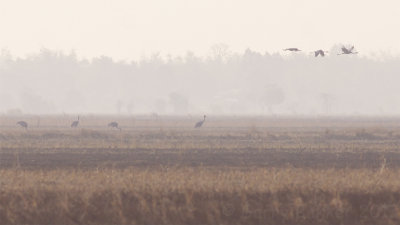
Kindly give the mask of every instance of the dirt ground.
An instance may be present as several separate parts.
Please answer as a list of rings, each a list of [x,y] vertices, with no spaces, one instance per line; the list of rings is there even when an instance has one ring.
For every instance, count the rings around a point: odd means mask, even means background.
[[[387,168],[400,168],[400,119],[386,118],[271,118],[256,117],[230,118],[221,117],[213,118],[205,122],[204,126],[198,129],[192,128],[197,119],[185,117],[167,117],[153,116],[136,118],[124,117],[83,117],[78,128],[70,128],[68,119],[61,117],[41,117],[39,122],[25,130],[14,123],[22,118],[1,117],[0,142],[0,168],[53,169],[79,168],[84,169],[109,167],[113,168],[146,167],[179,167],[183,166],[198,167],[240,167],[244,169],[257,167],[332,168],[380,168],[384,163]],[[122,131],[110,129],[105,126],[110,121],[119,121]],[[30,124],[34,123],[37,117],[30,117]]]

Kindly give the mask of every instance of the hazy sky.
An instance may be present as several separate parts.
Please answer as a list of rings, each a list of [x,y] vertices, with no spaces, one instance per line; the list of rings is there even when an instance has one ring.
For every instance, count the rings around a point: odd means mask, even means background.
[[[13,55],[24,56],[29,53],[37,52],[42,48],[66,51],[75,50],[79,56],[89,57],[106,55],[119,59],[136,59],[159,51],[163,55],[170,54],[174,55],[183,54],[189,49],[199,55],[209,54],[210,46],[217,43],[226,43],[233,51],[243,52],[247,47],[260,52],[275,52],[287,47],[297,47],[307,50],[328,49],[337,43],[354,44],[358,51],[366,53],[385,51],[394,54],[400,54],[400,2],[395,0],[281,0],[277,1],[265,0],[148,0],[144,1],[126,0],[1,0],[0,4],[0,47],[10,50]]]

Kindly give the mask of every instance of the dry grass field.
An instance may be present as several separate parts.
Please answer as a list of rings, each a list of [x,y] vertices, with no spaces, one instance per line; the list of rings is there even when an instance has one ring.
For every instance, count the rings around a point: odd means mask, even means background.
[[[82,116],[78,128],[70,128],[70,123],[77,118],[66,116],[52,116],[0,117],[0,224],[191,224],[195,225],[218,224],[270,224],[311,225],[400,224],[400,118],[287,118],[265,117],[209,117],[201,129],[193,129],[194,124],[200,117],[139,116],[135,117]],[[118,121],[122,130],[106,128],[110,121]],[[23,119],[29,123],[28,129],[19,128],[15,123]]]

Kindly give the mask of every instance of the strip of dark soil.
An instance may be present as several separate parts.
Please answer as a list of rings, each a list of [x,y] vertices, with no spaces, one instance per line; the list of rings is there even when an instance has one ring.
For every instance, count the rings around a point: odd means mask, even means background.
[[[82,169],[99,168],[112,168],[147,167],[170,166],[175,167],[184,166],[199,167],[197,166],[240,167],[248,168],[255,167],[283,167],[306,168],[324,169],[333,168],[359,168],[380,169],[383,165],[387,168],[400,168],[400,152],[354,152],[332,153],[328,151],[322,152],[292,152],[269,149],[242,149],[234,150],[218,149],[214,150],[206,149],[183,150],[160,149],[156,150],[142,149],[106,149],[64,149],[48,150],[44,153],[31,153],[27,150],[8,150],[4,149],[0,151],[0,168],[10,168],[17,167],[25,169],[55,169],[78,168]]]

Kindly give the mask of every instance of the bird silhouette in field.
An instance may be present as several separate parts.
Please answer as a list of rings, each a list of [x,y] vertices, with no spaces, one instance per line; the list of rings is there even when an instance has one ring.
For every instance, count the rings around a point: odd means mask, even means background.
[[[114,121],[115,122],[110,122],[108,125],[108,127],[112,128],[116,128],[120,130],[121,132],[121,129],[118,124],[118,123]]]
[[[79,117],[78,115],[78,120],[72,122],[71,125],[72,128],[76,128],[79,124]]]
[[[18,121],[17,124],[26,129],[27,129],[28,125],[28,123],[24,121]]]
[[[285,49],[282,50],[286,51],[290,51],[293,52],[302,51],[300,49],[296,48],[289,48]]]
[[[321,50],[317,50],[311,53],[314,53],[314,56],[317,57],[319,56],[324,57],[325,55],[325,53],[329,52],[327,51]]]
[[[349,54],[356,54],[359,52],[353,52],[354,48],[354,46],[353,46],[349,48],[347,48],[343,46],[341,49],[342,51],[343,52],[338,54],[338,55]]]
[[[199,128],[203,125],[204,121],[205,123],[206,115],[204,115],[204,119],[200,121],[195,124],[195,128]]]

